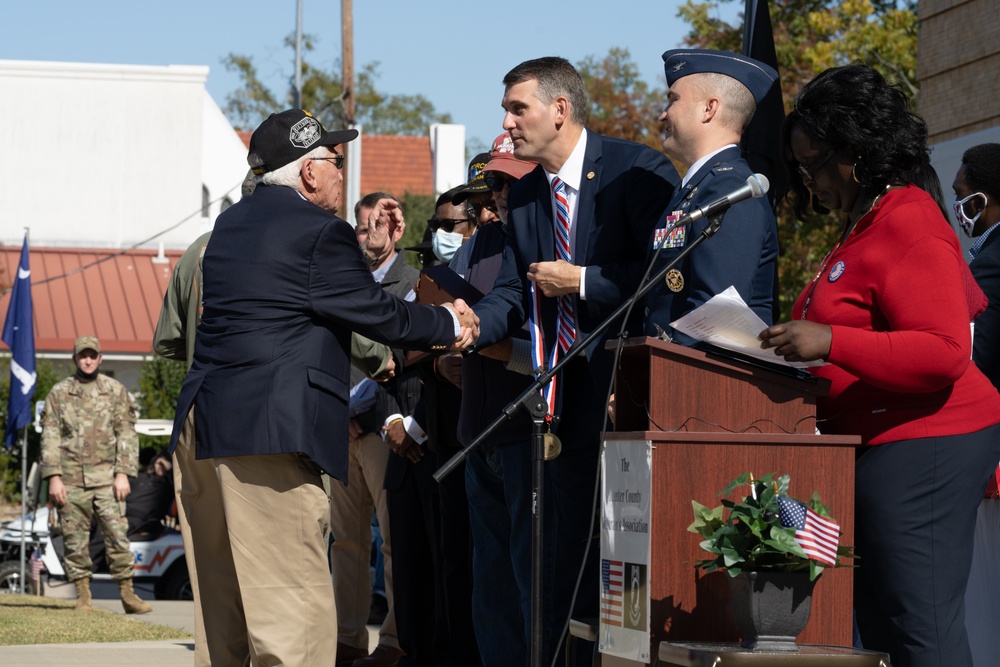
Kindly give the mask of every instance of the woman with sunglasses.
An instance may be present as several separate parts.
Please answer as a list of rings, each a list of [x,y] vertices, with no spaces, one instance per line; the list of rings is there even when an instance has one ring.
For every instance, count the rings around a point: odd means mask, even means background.
[[[818,406],[819,428],[822,433],[861,435],[855,473],[855,547],[859,557],[853,604],[863,647],[888,653],[895,666],[972,665],[964,618],[964,596],[970,568],[976,513],[988,479],[1000,456],[1000,394],[970,360],[972,344],[969,321],[985,307],[985,298],[969,275],[956,236],[945,218],[937,177],[930,165],[926,125],[909,107],[905,94],[870,67],[854,64],[825,71],[803,88],[783,126],[784,158],[790,170],[797,214],[802,217],[809,205],[820,212],[835,211],[844,216],[842,234],[794,305],[792,321],[769,327],[759,334],[763,346],[792,361],[825,360],[814,373],[831,381],[829,394]]]

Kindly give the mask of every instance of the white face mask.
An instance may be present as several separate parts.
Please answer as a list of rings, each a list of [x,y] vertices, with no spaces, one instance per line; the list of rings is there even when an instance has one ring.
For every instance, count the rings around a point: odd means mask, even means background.
[[[464,238],[462,234],[453,232],[448,232],[441,229],[437,229],[432,236],[432,250],[435,256],[440,260],[444,262],[450,261],[454,256],[463,243]]]
[[[974,226],[984,211],[988,203],[988,199],[985,194],[977,192],[953,203],[953,207],[956,219],[963,232],[970,238],[973,236]],[[964,208],[965,204],[976,197],[981,197],[983,201],[982,209],[973,217],[969,218],[966,214]]]

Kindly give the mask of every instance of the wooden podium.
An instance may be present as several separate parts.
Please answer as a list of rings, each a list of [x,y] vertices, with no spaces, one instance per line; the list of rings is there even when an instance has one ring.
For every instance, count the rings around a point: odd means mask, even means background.
[[[661,641],[738,642],[740,633],[732,620],[727,573],[705,574],[693,564],[708,555],[699,548],[700,536],[685,530],[693,521],[691,499],[713,508],[720,503],[716,494],[744,471],[760,476],[770,472],[791,475],[791,495],[805,501],[816,490],[843,529],[841,544],[853,545],[855,447],[861,443],[857,436],[824,436],[816,434],[816,399],[828,391],[826,381],[805,380],[767,368],[649,338],[625,340],[615,388],[616,432],[608,435],[609,440],[649,440],[652,444],[652,483],[649,579],[649,610],[653,655]],[[815,587],[810,620],[798,643],[851,646],[852,634],[852,569],[826,569]]]

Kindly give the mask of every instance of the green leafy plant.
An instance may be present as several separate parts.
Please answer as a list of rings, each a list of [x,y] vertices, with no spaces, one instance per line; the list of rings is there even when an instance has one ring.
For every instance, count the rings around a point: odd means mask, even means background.
[[[720,505],[712,509],[692,500],[695,521],[686,529],[703,537],[700,547],[714,556],[698,561],[695,566],[710,572],[723,569],[732,577],[751,571],[809,572],[810,580],[815,580],[827,566],[809,558],[794,538],[796,528],[782,526],[777,496],[790,497],[788,493],[790,478],[788,474],[776,477],[773,472],[755,480],[750,473],[744,473],[729,484],[718,496],[726,496],[739,487],[750,486],[750,493],[737,500],[723,499]],[[821,516],[830,519],[829,511],[815,491],[806,506]],[[837,550],[837,566],[851,566],[840,562],[841,558],[855,558],[852,546],[839,546]]]

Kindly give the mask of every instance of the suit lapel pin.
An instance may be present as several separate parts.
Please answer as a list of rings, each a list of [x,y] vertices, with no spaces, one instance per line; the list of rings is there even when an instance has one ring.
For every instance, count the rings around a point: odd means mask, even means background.
[[[595,177],[595,172],[591,171],[587,173],[586,178],[589,180],[593,180]]]

